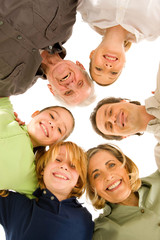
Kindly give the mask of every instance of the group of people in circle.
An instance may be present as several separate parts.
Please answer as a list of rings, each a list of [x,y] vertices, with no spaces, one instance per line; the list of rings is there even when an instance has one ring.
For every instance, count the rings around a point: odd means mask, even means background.
[[[135,43],[144,39],[153,40],[160,36],[160,0],[126,0],[122,1],[112,0],[66,0],[12,1],[2,0],[0,10],[0,127],[1,155],[0,166],[1,170],[0,181],[0,223],[4,229],[7,240],[45,240],[62,239],[69,240],[73,239],[80,240],[102,240],[107,239],[112,240],[159,239],[160,231],[160,190],[159,186],[160,176],[159,170],[149,176],[141,179],[136,165],[119,147],[107,141],[86,151],[75,143],[66,140],[74,129],[75,122],[74,117],[66,106],[85,106],[95,101],[94,84],[106,86],[115,82],[122,72],[125,62],[125,52]],[[160,170],[160,110],[160,68],[157,75],[157,86],[154,95],[145,100],[145,105],[141,105],[138,101],[121,98],[109,97],[101,100],[93,110],[90,119],[94,130],[105,139],[112,140],[121,140],[134,134],[139,135],[146,131],[153,133],[158,142],[155,148],[155,160]],[[71,35],[77,11],[81,14],[83,20],[89,24],[97,33],[102,35],[102,41],[98,47],[90,53],[89,76],[82,63],[65,60],[66,51],[63,45]],[[22,124],[15,113],[9,97],[13,95],[22,94],[34,84],[38,78],[47,79],[50,92],[65,106],[51,106],[32,113],[32,119],[28,125]],[[85,191],[95,209],[103,209],[103,213],[93,222],[91,213],[76,199],[83,195]]]

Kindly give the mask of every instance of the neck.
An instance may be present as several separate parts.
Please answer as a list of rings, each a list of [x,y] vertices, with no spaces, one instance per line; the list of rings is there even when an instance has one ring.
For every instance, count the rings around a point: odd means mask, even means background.
[[[133,191],[128,198],[121,203],[120,202],[121,205],[132,206],[138,206],[139,200],[138,194],[137,193],[133,193]]]
[[[52,66],[54,65],[61,61],[62,61],[62,59],[59,55],[58,53],[52,54],[48,53],[45,49],[41,54],[42,60],[42,69],[45,64],[47,68],[48,66],[49,68],[50,63]]]
[[[139,106],[140,108],[141,124],[142,123],[140,131],[145,131],[149,122],[150,121],[154,119],[155,117],[154,116],[147,113],[145,106]]]
[[[128,31],[124,29],[124,28],[119,25],[112,27],[106,29],[106,33],[105,33],[103,41],[107,41],[108,42],[109,40],[110,44],[112,44],[116,46],[118,45],[116,44],[120,45],[119,44],[124,46],[124,42],[128,40],[127,38],[128,32]]]

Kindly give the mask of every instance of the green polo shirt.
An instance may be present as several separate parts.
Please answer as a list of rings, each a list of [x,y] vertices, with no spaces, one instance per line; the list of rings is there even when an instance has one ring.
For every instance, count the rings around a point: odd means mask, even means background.
[[[12,106],[8,97],[4,98],[0,98],[0,173],[0,190],[6,189],[10,189],[26,195],[30,198],[32,193],[37,187],[37,182],[35,170],[34,158],[33,147],[28,134],[26,126],[19,126],[15,119]]]
[[[100,215],[98,219],[95,220],[95,230],[93,238],[95,240],[143,240],[141,239],[150,240],[160,240],[160,174],[158,170],[147,178],[142,179],[142,185],[138,192],[139,194],[139,207],[131,206],[127,206],[116,204],[106,205],[104,209],[104,213]]]

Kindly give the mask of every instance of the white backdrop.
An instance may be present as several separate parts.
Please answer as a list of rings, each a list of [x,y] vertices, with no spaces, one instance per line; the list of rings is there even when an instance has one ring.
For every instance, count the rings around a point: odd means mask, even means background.
[[[95,84],[95,89],[97,97],[94,103],[87,107],[80,107],[70,108],[75,118],[76,125],[74,131],[67,140],[75,142],[85,150],[105,142],[107,141],[95,133],[92,128],[89,118],[91,113],[97,102],[103,98],[111,96],[128,98],[132,100],[139,100],[143,105],[145,99],[151,95],[151,92],[155,90],[156,86],[156,76],[159,64],[160,54],[160,38],[151,42],[143,41],[137,44],[133,44],[127,54],[126,59],[127,59],[125,67],[119,79],[113,84],[107,87],[102,87]],[[156,170],[156,164],[154,158],[154,148],[156,141],[152,135],[146,132],[142,137],[134,136],[127,138],[122,141],[112,141],[112,143],[117,144],[124,152],[127,155],[136,163],[140,171],[140,177],[146,176]],[[83,63],[86,69],[88,70],[89,60],[89,53],[101,42],[101,37],[95,32],[85,23],[81,19],[80,15],[78,13],[76,23],[74,26],[72,37],[67,42],[64,46],[67,48],[67,55],[66,59],[69,59],[75,62],[77,60]],[[56,101],[47,88],[47,82],[40,79],[35,85],[24,94],[19,96],[11,97],[11,100],[15,110],[19,115],[19,117],[27,123],[31,120],[30,115],[36,110],[52,105],[62,105]],[[86,201],[85,195],[79,200],[83,202],[92,213],[94,218],[98,216],[99,212],[94,210],[88,201]],[[5,236],[1,227],[0,230],[0,239],[4,240]]]

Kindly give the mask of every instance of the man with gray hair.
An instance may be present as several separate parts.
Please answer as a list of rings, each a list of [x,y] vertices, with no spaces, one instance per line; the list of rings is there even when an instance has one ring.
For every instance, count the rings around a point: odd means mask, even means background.
[[[70,61],[63,60],[66,54],[66,50],[61,46],[68,40],[72,33],[72,29],[76,19],[76,13],[78,0],[45,0],[38,0],[40,1],[30,0],[23,1],[15,0],[10,1],[4,0],[0,0],[0,67],[0,94],[2,97],[20,94],[23,93],[34,84],[39,77],[46,77],[49,81],[49,90],[55,95],[59,95],[63,101],[70,105],[77,105],[86,100],[93,92],[93,84],[90,80],[88,75],[81,65],[82,64],[76,64]]]

